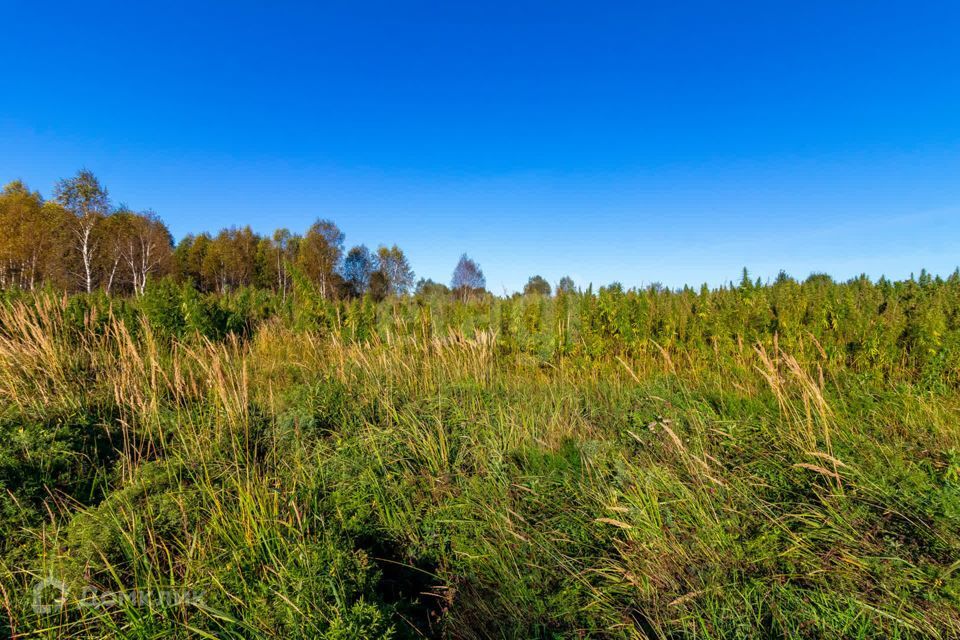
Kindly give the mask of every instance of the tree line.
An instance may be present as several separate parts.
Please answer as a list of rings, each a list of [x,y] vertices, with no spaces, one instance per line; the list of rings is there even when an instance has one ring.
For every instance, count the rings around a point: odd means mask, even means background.
[[[152,211],[135,211],[123,204],[113,206],[107,189],[91,171],[82,168],[75,176],[58,181],[49,200],[18,179],[7,184],[0,193],[0,289],[35,290],[44,287],[73,292],[143,295],[149,281],[165,277],[193,284],[200,292],[221,294],[244,287],[269,289],[286,296],[298,276],[309,279],[323,298],[335,299],[371,296],[377,300],[411,293],[448,294],[465,297],[485,293],[486,283],[481,267],[464,253],[454,269],[449,286],[426,279],[417,280],[405,254],[396,244],[372,250],[362,244],[345,249],[345,235],[333,221],[318,218],[302,235],[283,228],[266,237],[253,231],[250,226],[225,228],[216,233],[189,234],[177,244],[161,218]],[[524,292],[551,295],[551,286],[540,276],[532,277]],[[573,288],[568,277],[559,286]]]

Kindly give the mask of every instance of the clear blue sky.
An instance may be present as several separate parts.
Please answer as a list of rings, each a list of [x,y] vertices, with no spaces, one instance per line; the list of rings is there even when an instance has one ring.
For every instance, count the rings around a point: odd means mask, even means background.
[[[905,277],[921,268],[949,274],[960,259],[960,3],[914,1],[575,3],[344,2],[339,4],[274,2],[48,2],[8,0],[2,6],[0,109],[0,182],[19,177],[48,196],[55,180],[88,166],[109,188],[114,202],[159,212],[176,236],[247,222],[262,233],[282,225],[302,232],[315,217],[331,217],[344,229],[349,244],[398,243],[419,275],[447,282],[459,254],[466,251],[480,263],[494,292],[517,289],[535,272],[554,282],[567,273],[579,283],[717,284],[738,278],[742,266],[766,279],[782,268],[797,276],[823,270],[843,279],[861,273]]]

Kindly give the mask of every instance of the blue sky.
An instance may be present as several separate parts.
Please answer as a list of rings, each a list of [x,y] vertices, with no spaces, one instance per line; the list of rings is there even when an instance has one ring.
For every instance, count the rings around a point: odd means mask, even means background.
[[[398,243],[419,275],[446,282],[460,253],[466,251],[480,263],[494,292],[517,290],[535,272],[554,282],[568,273],[580,284],[717,284],[737,279],[743,265],[759,277],[825,271],[843,279],[860,273],[904,277],[923,268],[946,275],[960,262],[960,9],[956,2],[880,2],[460,3],[121,2],[45,3],[6,0],[0,42],[0,182],[20,177],[48,196],[56,179],[88,166],[108,185],[114,202],[159,212],[176,236],[245,223],[264,233],[280,225],[302,231],[318,216],[336,220],[352,244]]]

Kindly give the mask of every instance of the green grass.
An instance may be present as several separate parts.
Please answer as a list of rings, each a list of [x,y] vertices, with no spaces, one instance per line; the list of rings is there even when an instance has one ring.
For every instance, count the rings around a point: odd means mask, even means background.
[[[923,279],[901,283],[790,281],[699,292],[605,290],[552,299],[324,303],[303,292],[286,303],[260,291],[207,299],[162,283],[140,301],[10,296],[0,315],[0,622],[15,637],[535,638],[960,637],[960,351],[960,282]],[[202,601],[89,608],[76,601],[84,588],[104,591],[191,589]],[[38,615],[31,607],[31,585],[49,575],[67,583],[71,597],[63,609]]]

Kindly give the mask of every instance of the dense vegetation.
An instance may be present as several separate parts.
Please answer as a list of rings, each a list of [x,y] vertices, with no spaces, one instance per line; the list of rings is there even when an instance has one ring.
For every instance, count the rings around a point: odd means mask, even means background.
[[[850,637],[871,638],[960,637],[960,274],[941,281],[923,274],[918,280],[834,283],[824,276],[698,291],[605,289],[465,300],[445,292],[333,301],[323,298],[316,281],[297,277],[289,293],[245,288],[217,295],[168,279],[150,281],[139,298],[7,292],[0,311],[0,622],[8,634],[56,637],[644,637]],[[199,602],[116,601],[110,606],[82,606],[91,593],[174,589],[200,592]],[[67,585],[66,603],[38,612],[31,604],[32,585],[51,576]]]

